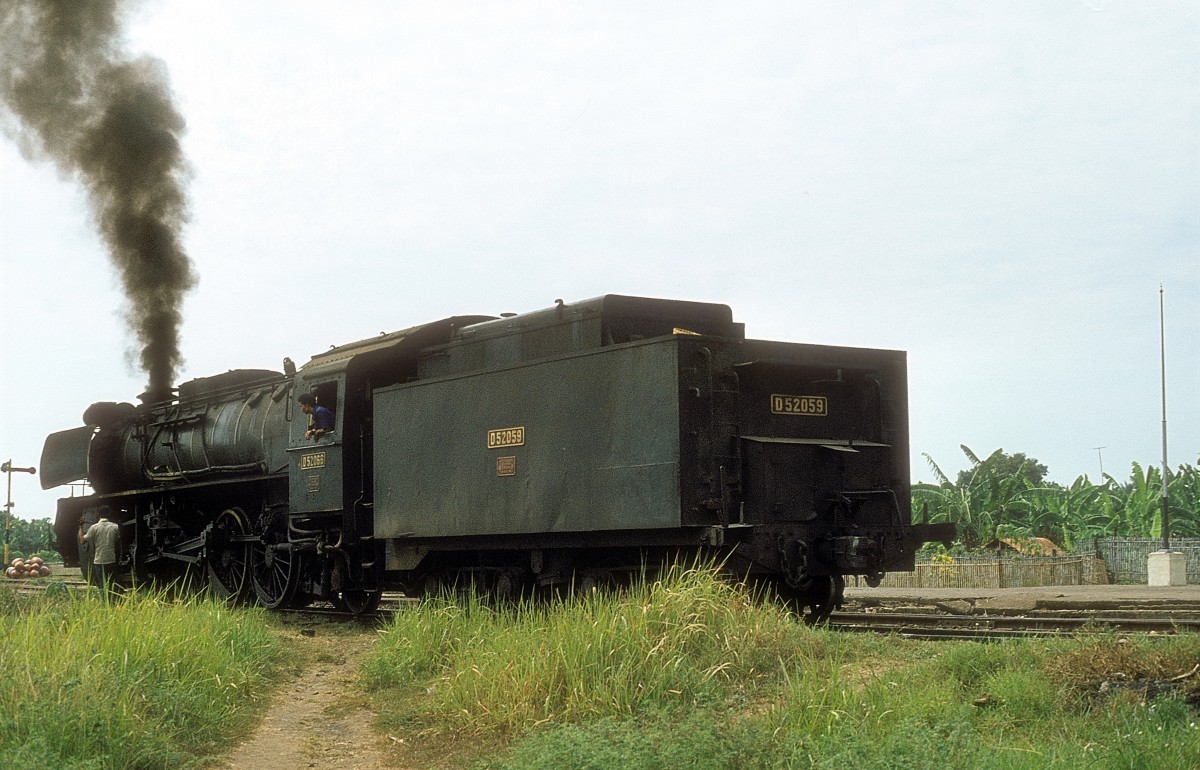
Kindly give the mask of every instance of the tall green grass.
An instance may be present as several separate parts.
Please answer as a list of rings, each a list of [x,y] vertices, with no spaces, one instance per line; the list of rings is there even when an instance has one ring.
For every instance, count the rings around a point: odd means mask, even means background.
[[[23,767],[35,762],[50,768],[84,768],[88,770],[180,768],[203,766],[204,756],[223,751],[234,734],[245,729],[248,714],[258,707],[258,689],[282,659],[282,651],[260,612],[230,609],[212,600],[172,601],[153,593],[134,593],[109,605],[94,597],[53,596],[30,599],[6,595],[0,607],[0,767]]]
[[[824,638],[791,621],[782,610],[759,606],[742,591],[719,580],[706,571],[677,569],[667,580],[642,584],[616,596],[596,593],[550,604],[524,603],[508,608],[490,607],[473,598],[429,602],[415,610],[398,613],[362,670],[363,682],[374,692],[422,681],[426,706],[441,724],[474,731],[511,731],[550,721],[575,721],[606,716],[631,716],[648,711],[718,705],[731,697],[751,698],[758,682],[779,666],[780,657],[818,656]]]
[[[467,736],[481,736],[480,746],[508,745],[508,750],[477,759],[480,769],[519,770],[550,767],[580,770],[639,770],[751,768],[1180,768],[1200,768],[1200,677],[1161,687],[1200,661],[1200,634],[1156,639],[1109,636],[986,643],[922,642],[894,637],[858,636],[809,628],[771,604],[762,603],[703,569],[677,571],[665,580],[619,593],[496,610],[473,599],[429,602],[395,616],[363,670],[361,680],[372,693],[389,733],[436,745],[439,734],[459,747]],[[425,749],[418,765],[463,767],[462,755],[446,760]]]

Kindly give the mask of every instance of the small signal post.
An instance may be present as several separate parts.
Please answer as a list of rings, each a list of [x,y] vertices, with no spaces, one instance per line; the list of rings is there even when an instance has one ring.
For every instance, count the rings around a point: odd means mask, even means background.
[[[9,562],[10,556],[11,514],[14,504],[12,500],[12,476],[14,472],[34,474],[37,470],[33,467],[13,467],[11,459],[0,465],[0,471],[7,475],[7,495],[5,509],[3,560],[6,566]]]

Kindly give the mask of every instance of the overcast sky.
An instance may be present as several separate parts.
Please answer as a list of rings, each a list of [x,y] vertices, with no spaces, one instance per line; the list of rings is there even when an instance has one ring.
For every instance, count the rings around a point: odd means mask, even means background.
[[[1200,3],[1060,0],[916,3],[754,2],[235,2],[151,3],[130,22],[129,50],[164,60],[187,130],[192,215],[185,242],[201,280],[185,303],[183,380],[244,367],[278,368],[284,355],[298,361],[338,344],[456,314],[520,312],[613,292],[727,303],[752,337],[908,350],[914,480],[932,480],[923,453],[952,475],[967,464],[960,443],[983,456],[998,448],[1038,458],[1061,484],[1103,470],[1126,481],[1132,463],[1161,463],[1159,287],[1165,288],[1168,422],[1171,466],[1200,460]],[[19,466],[38,465],[45,434],[80,425],[82,411],[95,400],[133,401],[147,380],[130,362],[120,289],[80,188],[45,163],[31,162],[0,135],[0,455]],[[52,517],[54,497],[29,476],[14,476],[15,516]]]

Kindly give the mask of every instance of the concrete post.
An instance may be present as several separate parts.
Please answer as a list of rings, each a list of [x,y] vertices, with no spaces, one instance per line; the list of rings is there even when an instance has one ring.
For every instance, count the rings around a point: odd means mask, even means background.
[[[1185,555],[1180,552],[1172,552],[1163,550],[1150,553],[1148,557],[1148,586],[1181,586],[1187,584]]]

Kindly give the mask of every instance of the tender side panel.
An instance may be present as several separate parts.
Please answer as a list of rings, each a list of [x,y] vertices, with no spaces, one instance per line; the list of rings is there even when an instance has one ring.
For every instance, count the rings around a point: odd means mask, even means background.
[[[394,386],[374,393],[375,531],[377,537],[433,537],[665,528],[678,528],[681,522],[679,380],[678,347],[675,339],[659,339],[449,379]]]

